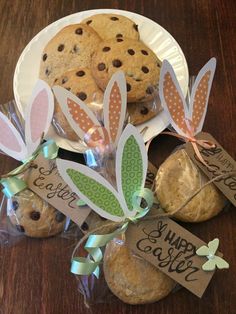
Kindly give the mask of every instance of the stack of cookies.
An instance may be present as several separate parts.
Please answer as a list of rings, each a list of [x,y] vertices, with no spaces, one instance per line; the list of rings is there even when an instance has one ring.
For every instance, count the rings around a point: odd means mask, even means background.
[[[128,112],[130,117],[130,122],[136,125],[144,122],[155,116],[160,111],[159,107],[155,105],[154,99],[157,97],[157,93],[161,62],[152,50],[145,45],[140,39],[138,27],[132,20],[124,16],[113,14],[99,14],[90,17],[84,20],[79,24],[68,25],[56,34],[48,43],[43,52],[42,56],[39,76],[51,86],[58,85],[63,87],[70,91],[83,101],[100,117],[103,105],[103,93],[111,77],[116,71],[121,70],[125,73],[127,85]],[[55,105],[55,121],[62,129],[66,138],[74,141],[78,140],[77,136],[67,122],[58,104]]]

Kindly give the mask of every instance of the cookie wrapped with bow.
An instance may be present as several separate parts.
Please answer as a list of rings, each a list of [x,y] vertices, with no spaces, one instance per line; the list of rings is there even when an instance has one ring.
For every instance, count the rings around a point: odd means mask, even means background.
[[[166,159],[159,169],[155,181],[155,194],[159,201],[161,206],[166,212],[183,221],[194,222],[198,222],[207,220],[215,216],[223,209],[226,204],[226,199],[223,195],[213,183],[203,186],[208,180],[206,176],[192,160],[183,146]],[[160,82],[160,97],[164,110],[168,117],[171,125],[176,132],[163,132],[183,140],[192,146],[197,160],[206,167],[209,167],[204,158],[200,152],[199,148],[203,148],[207,150],[214,148],[214,144],[208,140],[198,136],[202,129],[207,111],[208,101],[215,70],[216,66],[216,60],[212,57],[201,70],[197,76],[192,89],[189,103],[187,104],[184,97],[172,66],[165,60],[161,69]],[[185,204],[186,200],[198,190],[202,190],[191,199],[191,201]],[[180,209],[176,213],[176,208]]]
[[[20,166],[6,174],[2,174],[0,182],[3,187],[2,191],[5,195],[7,199],[7,214],[13,224],[19,232],[31,237],[39,238],[52,236],[63,231],[66,220],[64,215],[63,215],[28,188],[24,175],[26,171],[35,166],[34,161],[39,154],[48,159],[53,159],[57,156],[58,148],[53,140],[43,141],[44,137],[47,133],[51,123],[54,107],[54,99],[50,88],[44,81],[38,80],[26,109],[25,116],[25,128],[17,129],[4,114],[0,111],[0,150],[7,155],[23,163]]]
[[[72,261],[71,272],[78,275],[86,277],[84,282],[89,280],[86,276],[95,275],[98,279],[101,269],[100,265],[103,259],[103,252],[102,248],[106,245],[103,267],[106,282],[113,293],[124,302],[132,304],[139,304],[153,302],[157,301],[169,294],[174,286],[174,281],[146,261],[139,257],[135,256],[125,243],[125,232],[130,223],[135,223],[144,217],[148,213],[152,206],[153,202],[153,192],[145,187],[145,182],[147,171],[147,152],[142,137],[132,125],[128,124],[119,139],[115,159],[115,173],[116,181],[113,185],[101,175],[87,166],[65,160],[57,159],[57,166],[60,174],[74,192],[100,216],[107,219],[107,226],[113,227],[113,232],[105,234],[99,234],[100,228],[93,230],[95,234],[87,235],[88,239],[84,246],[88,254],[87,257],[75,257],[77,250],[80,246],[81,242],[77,245],[74,252]],[[86,291],[82,289],[86,297]]]

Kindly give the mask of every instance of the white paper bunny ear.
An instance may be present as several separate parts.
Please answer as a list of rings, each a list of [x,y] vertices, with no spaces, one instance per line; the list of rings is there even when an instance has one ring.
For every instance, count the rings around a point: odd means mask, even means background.
[[[188,109],[181,89],[179,85],[178,81],[172,67],[167,60],[164,60],[162,64],[160,76],[159,87],[159,93],[161,101],[163,108],[169,119],[169,121],[174,128],[178,134],[187,135],[188,127],[186,123],[186,119],[189,119]]]
[[[123,221],[125,216],[123,208],[126,206],[119,197],[117,192],[108,181],[106,181],[103,177],[93,170],[88,167],[74,162],[58,159],[57,160],[57,167],[60,174],[73,191],[90,207],[101,216],[110,220],[115,221]]]
[[[133,196],[135,192],[139,191],[144,187],[147,171],[147,153],[144,142],[142,137],[136,128],[129,123],[122,134],[118,144],[116,156],[116,172],[117,188],[120,196],[126,204],[129,212],[125,215],[132,218],[136,213],[135,209],[133,209]]]
[[[41,80],[38,80],[34,88],[29,102],[26,110],[25,117],[25,139],[28,152],[28,156],[32,154],[38,146],[42,137],[42,134],[46,135],[50,126],[53,115],[54,109],[54,98],[51,89],[47,83]]]
[[[108,84],[105,91],[104,96],[104,125],[108,132],[111,142],[116,145],[121,135],[125,119],[126,114],[127,100],[127,96],[126,81],[124,73],[122,71],[118,71],[113,75]]]
[[[25,159],[27,157],[27,153],[26,146],[20,134],[6,116],[0,112],[0,150],[1,150],[8,155],[14,158],[14,159],[21,160]]]
[[[190,119],[194,128],[194,132],[195,134],[199,133],[202,129],[204,123],[205,117],[207,110],[209,96],[216,67],[216,59],[212,57],[201,70],[198,75],[194,84],[191,95],[190,108],[189,107],[190,115]]]
[[[53,91],[60,106],[64,114],[70,125],[78,136],[83,140],[85,136],[92,128],[96,126],[97,128],[100,124],[96,117],[86,104],[70,92],[63,88],[59,86],[54,86]],[[102,133],[97,129],[92,133],[91,138],[92,141],[97,141],[103,139]]]

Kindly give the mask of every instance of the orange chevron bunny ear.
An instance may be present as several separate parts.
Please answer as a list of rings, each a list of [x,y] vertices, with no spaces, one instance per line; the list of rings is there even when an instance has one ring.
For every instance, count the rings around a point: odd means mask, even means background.
[[[189,107],[190,114],[190,118],[192,122],[192,126],[194,127],[194,134],[199,133],[202,129],[204,123],[205,117],[207,110],[209,96],[214,75],[216,66],[216,59],[212,57],[201,70],[198,75],[194,84],[191,95],[190,108]]]
[[[160,76],[159,87],[159,92],[162,106],[169,119],[169,121],[176,131],[177,133],[185,136],[188,135],[188,125],[186,122],[189,118],[188,109],[182,92],[173,69],[167,60],[163,60]]]
[[[70,125],[78,136],[83,140],[87,134],[91,138],[91,142],[95,142],[104,139],[103,134],[99,128],[101,128],[100,122],[99,122],[94,114],[83,101],[82,101],[70,92],[63,88],[59,86],[53,87],[53,91],[62,110],[68,121]],[[89,141],[88,144],[89,146]]]
[[[127,102],[127,98],[126,81],[124,73],[121,71],[117,71],[112,77],[109,82],[105,91],[104,98],[104,125],[108,132],[110,139],[112,143],[116,144],[119,139],[122,132],[123,127],[125,119]]]

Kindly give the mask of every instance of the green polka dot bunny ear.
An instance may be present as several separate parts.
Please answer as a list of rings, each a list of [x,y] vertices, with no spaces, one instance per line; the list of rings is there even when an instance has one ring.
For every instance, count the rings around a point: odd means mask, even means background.
[[[57,166],[60,174],[73,191],[90,207],[101,216],[110,220],[118,222],[133,217],[137,214],[138,208],[135,204],[134,200],[136,195],[144,189],[145,180],[147,171],[147,154],[143,140],[141,136],[135,127],[129,124],[123,132],[118,143],[116,155],[116,172],[117,190],[111,184],[95,171],[86,166],[74,162],[57,159]]]
[[[200,71],[195,81],[191,94],[189,108],[187,105],[173,69],[169,62],[165,60],[163,62],[160,75],[159,88],[160,97],[162,105],[169,119],[170,123],[176,131],[179,134],[186,137],[193,137],[202,130],[207,110],[209,96],[214,75],[216,66],[216,59],[212,57]]]
[[[121,71],[117,71],[112,77],[108,84],[104,94],[103,107],[103,124],[100,123],[95,115],[83,101],[67,90],[59,86],[54,86],[53,91],[58,102],[68,122],[79,138],[86,142],[87,146],[92,147],[98,146],[100,142],[106,145],[111,143],[116,146],[122,132],[125,119],[127,102],[127,96],[125,74]]]

